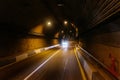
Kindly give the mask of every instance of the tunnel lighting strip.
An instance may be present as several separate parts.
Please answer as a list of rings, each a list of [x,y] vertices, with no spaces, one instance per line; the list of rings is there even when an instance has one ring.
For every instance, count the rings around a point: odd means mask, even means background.
[[[51,56],[41,64],[32,72],[26,77],[22,80],[27,80],[36,72],[41,68],[50,60],[59,52],[61,51],[59,50],[57,51]]]
[[[84,70],[83,71],[82,65],[79,60],[79,59],[76,53],[76,48],[74,48],[75,57],[76,57],[79,67],[81,73],[83,78],[83,80],[87,80]]]

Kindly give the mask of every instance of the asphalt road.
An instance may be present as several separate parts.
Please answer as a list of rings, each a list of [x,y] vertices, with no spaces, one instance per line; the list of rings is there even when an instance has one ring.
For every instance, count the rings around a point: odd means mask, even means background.
[[[83,80],[81,76],[80,70],[78,64],[77,60],[75,56],[74,50],[74,46],[69,46],[69,48],[56,48],[42,52],[42,53],[35,55],[29,58],[24,60],[11,65],[4,68],[0,69],[0,80]]]

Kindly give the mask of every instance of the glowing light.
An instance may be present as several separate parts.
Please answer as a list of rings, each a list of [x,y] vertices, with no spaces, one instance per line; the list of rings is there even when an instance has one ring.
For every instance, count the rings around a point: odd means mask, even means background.
[[[70,29],[70,34],[72,32]]]
[[[61,32],[62,33],[64,33],[63,29]]]
[[[65,5],[63,4],[57,4],[57,6],[61,7]]]
[[[47,23],[47,26],[51,26],[52,24],[49,20]]]
[[[67,48],[68,46],[68,42],[66,41],[62,41],[62,46],[63,48]]]
[[[68,23],[68,21],[64,21],[64,25],[67,25]]]

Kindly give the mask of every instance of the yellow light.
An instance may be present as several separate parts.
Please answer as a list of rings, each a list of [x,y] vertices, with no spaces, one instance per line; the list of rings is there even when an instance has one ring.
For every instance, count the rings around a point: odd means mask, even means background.
[[[64,21],[64,24],[67,25],[69,23],[66,21]]]
[[[51,26],[52,24],[49,20],[47,23],[47,26]]]

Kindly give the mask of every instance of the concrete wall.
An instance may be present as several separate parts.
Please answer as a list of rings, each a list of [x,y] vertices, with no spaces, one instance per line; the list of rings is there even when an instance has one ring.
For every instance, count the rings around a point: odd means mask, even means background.
[[[112,58],[115,60],[115,66],[116,70],[115,71],[120,74],[120,18],[118,19],[117,19],[107,24],[105,24],[96,29],[89,34],[87,36],[85,44],[86,44],[85,47],[89,53],[90,52],[93,55],[103,63],[110,69],[110,68],[112,64]],[[113,58],[110,57],[111,55],[112,57]]]
[[[90,45],[86,48],[88,48],[90,53],[92,53],[92,55],[93,55],[103,63],[104,63],[109,69],[112,63],[111,60],[112,59],[108,56],[111,54],[115,59],[116,67],[116,71],[120,73],[120,47],[115,47],[103,44],[97,43],[91,43],[93,44],[88,44]]]
[[[26,38],[17,38],[19,39],[15,38],[10,38],[4,39],[2,40],[1,38],[0,43],[0,58],[2,58],[12,56],[20,55],[27,52],[31,51],[35,49],[46,47],[58,44],[58,40],[56,39],[54,39],[48,40],[44,38],[33,37],[30,37]]]

